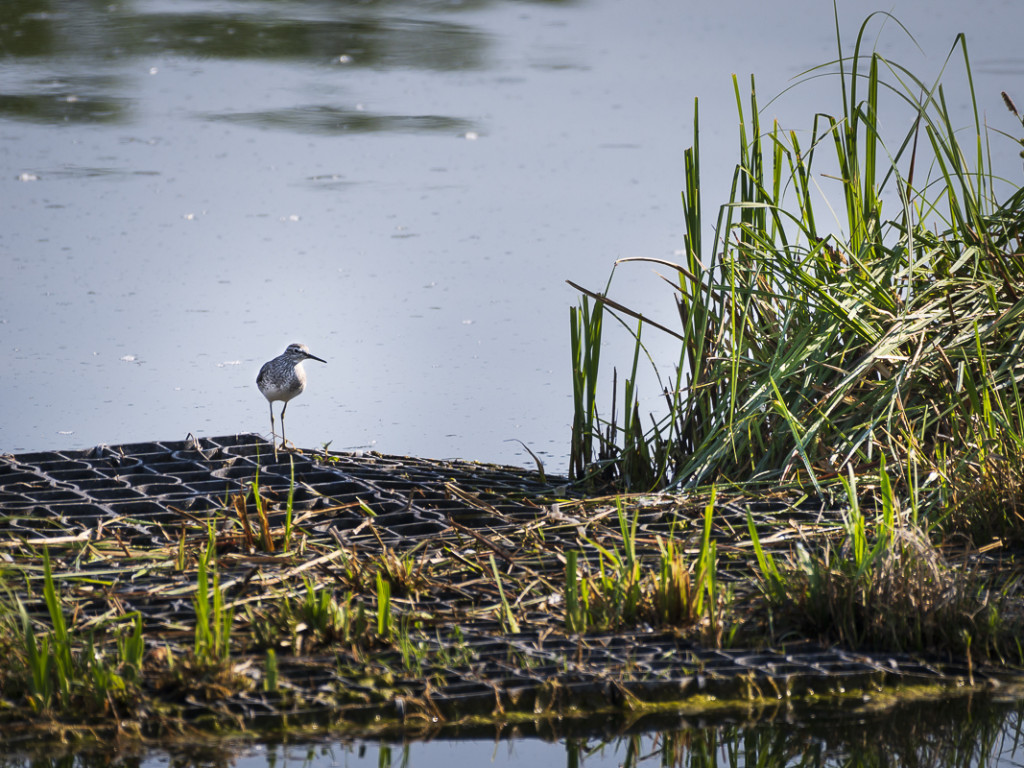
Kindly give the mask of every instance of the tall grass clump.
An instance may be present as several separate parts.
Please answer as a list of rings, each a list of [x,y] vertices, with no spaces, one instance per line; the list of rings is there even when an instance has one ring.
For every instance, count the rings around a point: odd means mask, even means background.
[[[872,15],[861,26],[853,53],[810,73],[833,76],[840,88],[842,113],[815,115],[809,136],[762,124],[753,78],[747,94],[734,77],[740,140],[729,200],[719,208],[712,243],[705,243],[697,111],[693,146],[686,151],[683,202],[687,233],[678,263],[649,258],[622,259],[656,264],[668,272],[678,314],[678,327],[653,323],[642,309],[624,306],[607,295],[575,286],[617,316],[638,320],[635,361],[645,347],[640,331],[653,325],[679,342],[673,372],[664,380],[665,414],[651,416],[649,428],[638,431],[636,424],[593,417],[597,351],[574,350],[575,392],[586,396],[574,425],[571,466],[576,477],[596,461],[623,487],[694,486],[714,482],[793,486],[819,493],[851,471],[869,487],[884,459],[895,485],[918,510],[957,510],[965,528],[994,513],[1002,522],[985,526],[1020,537],[1019,501],[1013,494],[1008,520],[987,499],[1009,493],[1004,480],[1020,485],[1019,459],[1024,451],[1024,280],[1024,188],[1002,199],[977,108],[965,39],[959,36],[943,67],[963,66],[974,123],[961,132],[952,120],[941,76],[930,86],[900,64],[862,48]],[[584,334],[586,313],[574,316],[573,340],[600,343],[600,333]],[[894,133],[885,113],[895,104],[894,117],[910,116]],[[633,388],[621,412],[635,415],[639,404]],[[646,456],[647,472],[636,471],[637,457]]]
[[[196,660],[201,663],[214,666],[227,663],[230,651],[230,639],[233,616],[232,611],[226,608],[224,602],[224,595],[220,582],[220,576],[216,561],[216,545],[214,528],[211,524],[208,529],[208,543],[198,562],[196,593],[192,600],[196,618],[195,623],[193,652]]]
[[[772,612],[774,631],[784,634],[791,631],[858,649],[975,655],[1017,663],[1021,660],[1017,618],[1007,607],[1013,600],[970,570],[952,565],[918,525],[899,525],[893,504],[882,504],[875,521],[868,521],[856,501],[844,515],[845,535],[839,547],[830,543],[820,551],[810,552],[800,545],[782,563],[762,549],[752,518],[747,520],[757,560],[761,588]],[[850,499],[857,499],[856,488],[848,488]]]
[[[48,551],[44,549],[41,556],[43,567],[42,597],[46,608],[45,616],[32,616],[20,597],[8,595],[0,600],[0,632],[4,633],[0,648],[7,662],[0,674],[0,691],[4,692],[9,705],[22,699],[33,713],[87,713],[91,716],[120,711],[136,694],[141,683],[142,667],[146,646],[141,615],[136,612],[105,622],[101,631],[80,632],[65,616],[65,607]]]
[[[656,538],[660,557],[654,562],[642,562],[637,553],[637,513],[630,519],[619,500],[617,509],[622,548],[606,546],[593,539],[587,539],[587,544],[597,552],[597,563],[590,563],[576,551],[566,551],[565,556],[564,628],[570,634],[613,630],[640,625],[685,628],[696,627],[704,640],[719,646],[723,633],[722,609],[728,598],[717,582],[717,547],[711,533],[716,494],[714,488],[704,511],[703,535],[697,555],[687,562],[684,545],[671,535],[666,539]]]

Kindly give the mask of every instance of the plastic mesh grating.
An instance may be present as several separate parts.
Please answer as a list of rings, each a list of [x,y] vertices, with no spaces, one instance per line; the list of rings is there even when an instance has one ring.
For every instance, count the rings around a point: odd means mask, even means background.
[[[0,459],[0,555],[39,579],[38,557],[44,546],[60,565],[59,586],[82,627],[138,610],[150,635],[185,650],[192,639],[196,585],[195,554],[214,530],[219,580],[240,635],[246,610],[259,612],[272,592],[298,602],[310,588],[376,609],[376,593],[360,567],[397,567],[404,553],[415,552],[417,572],[396,580],[393,607],[420,629],[417,648],[432,664],[419,675],[399,674],[386,692],[365,682],[365,668],[409,671],[409,660],[391,646],[355,657],[321,642],[304,649],[293,644],[280,654],[279,675],[295,693],[288,701],[288,716],[329,714],[357,720],[416,706],[446,718],[479,711],[601,709],[636,697],[649,702],[689,700],[694,697],[779,698],[924,681],[958,682],[979,673],[954,664],[935,665],[901,654],[861,655],[804,643],[778,650],[704,649],[674,632],[642,627],[627,632],[566,636],[556,594],[545,594],[546,577],[564,572],[564,552],[575,549],[595,563],[600,547],[615,548],[623,543],[614,505],[590,506],[570,496],[562,479],[547,480],[513,467],[364,454],[282,452],[275,463],[271,444],[252,434],[177,442],[151,442],[67,452],[28,453]],[[764,548],[783,555],[797,540],[808,545],[841,529],[840,513],[804,502],[724,500],[716,507],[712,534],[721,555],[719,580],[738,583],[749,578],[754,557],[746,539],[748,514],[763,535]],[[703,501],[671,496],[635,498],[637,556],[650,562],[670,535],[691,554],[699,549],[703,528]],[[282,696],[256,690],[234,700],[234,705],[256,718],[282,715]],[[287,553],[257,546],[261,529],[279,539],[288,524],[296,537]],[[519,618],[519,632],[509,631],[493,572],[497,569]],[[21,596],[33,616],[47,615],[37,589]]]

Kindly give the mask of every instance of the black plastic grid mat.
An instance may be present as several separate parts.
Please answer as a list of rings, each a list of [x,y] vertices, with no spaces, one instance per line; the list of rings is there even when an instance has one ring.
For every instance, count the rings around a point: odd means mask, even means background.
[[[301,584],[302,577],[339,578],[339,559],[418,549],[422,557],[441,549],[464,561],[486,550],[509,574],[516,568],[540,579],[565,567],[561,553],[571,548],[587,551],[619,537],[618,518],[608,510],[582,519],[564,481],[511,467],[366,454],[281,452],[275,462],[272,446],[254,434],[175,442],[149,442],[77,451],[27,453],[0,459],[0,542],[9,561],[18,544],[31,550],[113,538],[125,552],[176,545],[205,522],[216,520],[218,566],[226,600],[239,611],[271,586]],[[643,630],[570,637],[546,620],[550,602],[521,613],[526,630],[508,632],[495,590],[472,582],[445,584],[445,573],[433,573],[434,589],[395,599],[399,606],[437,619],[428,650],[464,661],[420,676],[398,677],[384,694],[329,652],[281,657],[281,676],[301,697],[259,692],[233,698],[229,708],[254,717],[280,717],[285,700],[290,717],[328,713],[354,720],[377,717],[382,711],[405,717],[411,709],[453,718],[471,712],[596,710],[639,700],[650,703],[725,699],[778,699],[944,680],[954,686],[983,675],[956,664],[934,665],[904,654],[864,655],[802,643],[780,650],[703,649],[669,631]],[[61,580],[80,617],[108,617],[113,609],[139,612],[166,637],[188,637],[195,583],[195,569],[155,568],[129,574],[105,558],[78,558]],[[723,501],[716,507],[713,535],[724,558],[719,578],[726,581],[748,577],[752,553],[743,547],[749,514],[763,533],[765,549],[780,551],[841,527],[837,511],[783,501]],[[239,520],[224,513],[258,485],[269,528],[281,528],[287,515],[303,536],[329,542],[334,551],[274,556],[245,550]],[[655,555],[660,538],[670,535],[696,549],[703,527],[703,502],[654,496],[638,506],[636,542],[642,554]],[[375,660],[390,670],[402,667],[397,651],[383,649]],[[34,616],[46,615],[41,601],[26,601]]]

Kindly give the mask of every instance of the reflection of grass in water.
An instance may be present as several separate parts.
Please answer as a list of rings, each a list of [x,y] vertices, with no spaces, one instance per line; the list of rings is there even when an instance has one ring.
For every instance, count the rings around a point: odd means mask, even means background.
[[[981,700],[939,698],[901,703],[885,713],[865,713],[856,717],[844,717],[840,712],[824,718],[790,717],[758,723],[680,729],[669,726],[660,732],[613,737],[602,743],[581,739],[567,739],[567,754],[614,753],[618,764],[627,768],[658,765],[692,768],[711,768],[758,765],[767,768],[781,768],[785,766],[934,766],[940,768],[1019,764],[1021,750],[1020,707]],[[582,760],[568,764],[587,764]]]

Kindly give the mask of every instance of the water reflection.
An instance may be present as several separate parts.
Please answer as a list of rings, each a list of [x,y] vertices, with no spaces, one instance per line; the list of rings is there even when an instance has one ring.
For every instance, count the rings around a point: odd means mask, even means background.
[[[285,129],[289,131],[324,135],[366,132],[413,132],[422,133],[439,132],[451,135],[475,130],[475,122],[438,115],[399,115],[377,114],[358,109],[347,109],[330,106],[309,106],[250,112],[237,112],[207,115],[208,119],[269,128]]]
[[[262,61],[288,59],[327,64],[443,71],[472,69],[482,66],[489,38],[473,26],[425,16],[451,10],[467,10],[461,3],[413,3],[385,10],[382,3],[306,3],[300,8],[284,3],[247,4],[244,11],[231,12],[222,7],[147,13],[133,3],[108,4],[38,0],[8,0],[0,5],[0,51],[4,57],[21,59],[58,56],[66,60],[86,58],[110,60],[125,56],[176,55],[200,59],[257,59]]]
[[[84,123],[97,123],[118,122],[124,119],[124,114],[131,104],[128,100],[112,96],[83,94],[80,88],[70,88],[61,80],[32,83],[30,92],[0,93],[0,117],[25,120],[48,124],[67,122]]]
[[[5,57],[43,56],[56,52],[57,42],[53,21],[49,13],[51,3],[44,0],[8,0],[0,5],[0,53]]]
[[[453,765],[523,766],[534,765],[592,768],[663,766],[686,768],[816,766],[891,766],[945,768],[1005,768],[1024,764],[1021,703],[999,704],[975,696],[900,704],[874,712],[862,709],[855,716],[836,709],[811,709],[796,719],[738,723],[719,716],[717,725],[688,724],[651,732],[601,737],[584,734],[595,725],[570,721],[496,728],[474,728],[477,739],[402,742],[351,742],[326,740],[246,746],[234,739],[208,743],[196,738],[156,754],[133,751],[116,755],[106,753],[0,757],[0,768],[83,768],[121,766],[196,768],[203,766],[242,768],[373,766],[380,768],[449,768]],[[538,730],[550,731],[545,741],[536,736]],[[658,719],[681,722],[679,718],[664,714]],[[535,738],[523,738],[522,733],[533,733]]]
[[[319,7],[324,13],[316,18],[298,19],[269,13],[265,16],[250,14],[196,13],[192,14],[166,13],[133,15],[111,19],[109,44],[115,45],[117,50],[134,55],[173,54],[197,58],[260,59],[293,59],[327,64],[341,61],[352,66],[446,70],[477,68],[482,64],[486,39],[472,27],[448,22],[413,18],[371,16],[362,5],[331,4]]]
[[[173,56],[202,60],[215,59],[295,62],[336,67],[344,78],[344,70],[365,68],[428,71],[474,70],[484,66],[489,37],[473,26],[424,16],[444,11],[466,9],[458,2],[407,4],[383,10],[384,3],[306,3],[300,8],[287,4],[247,4],[244,11],[230,13],[223,9],[144,13],[131,4],[91,4],[21,0],[0,4],[0,55],[10,60],[30,62],[51,59],[50,64],[77,73],[31,79],[15,90],[0,91],[0,116],[48,124],[122,122],[128,118],[134,98],[122,94],[134,87],[124,79],[98,73],[81,75],[82,66],[111,67],[127,59]],[[264,111],[212,114],[213,119],[322,134],[391,131],[464,133],[473,127],[468,121],[441,115],[387,115],[323,105]]]

